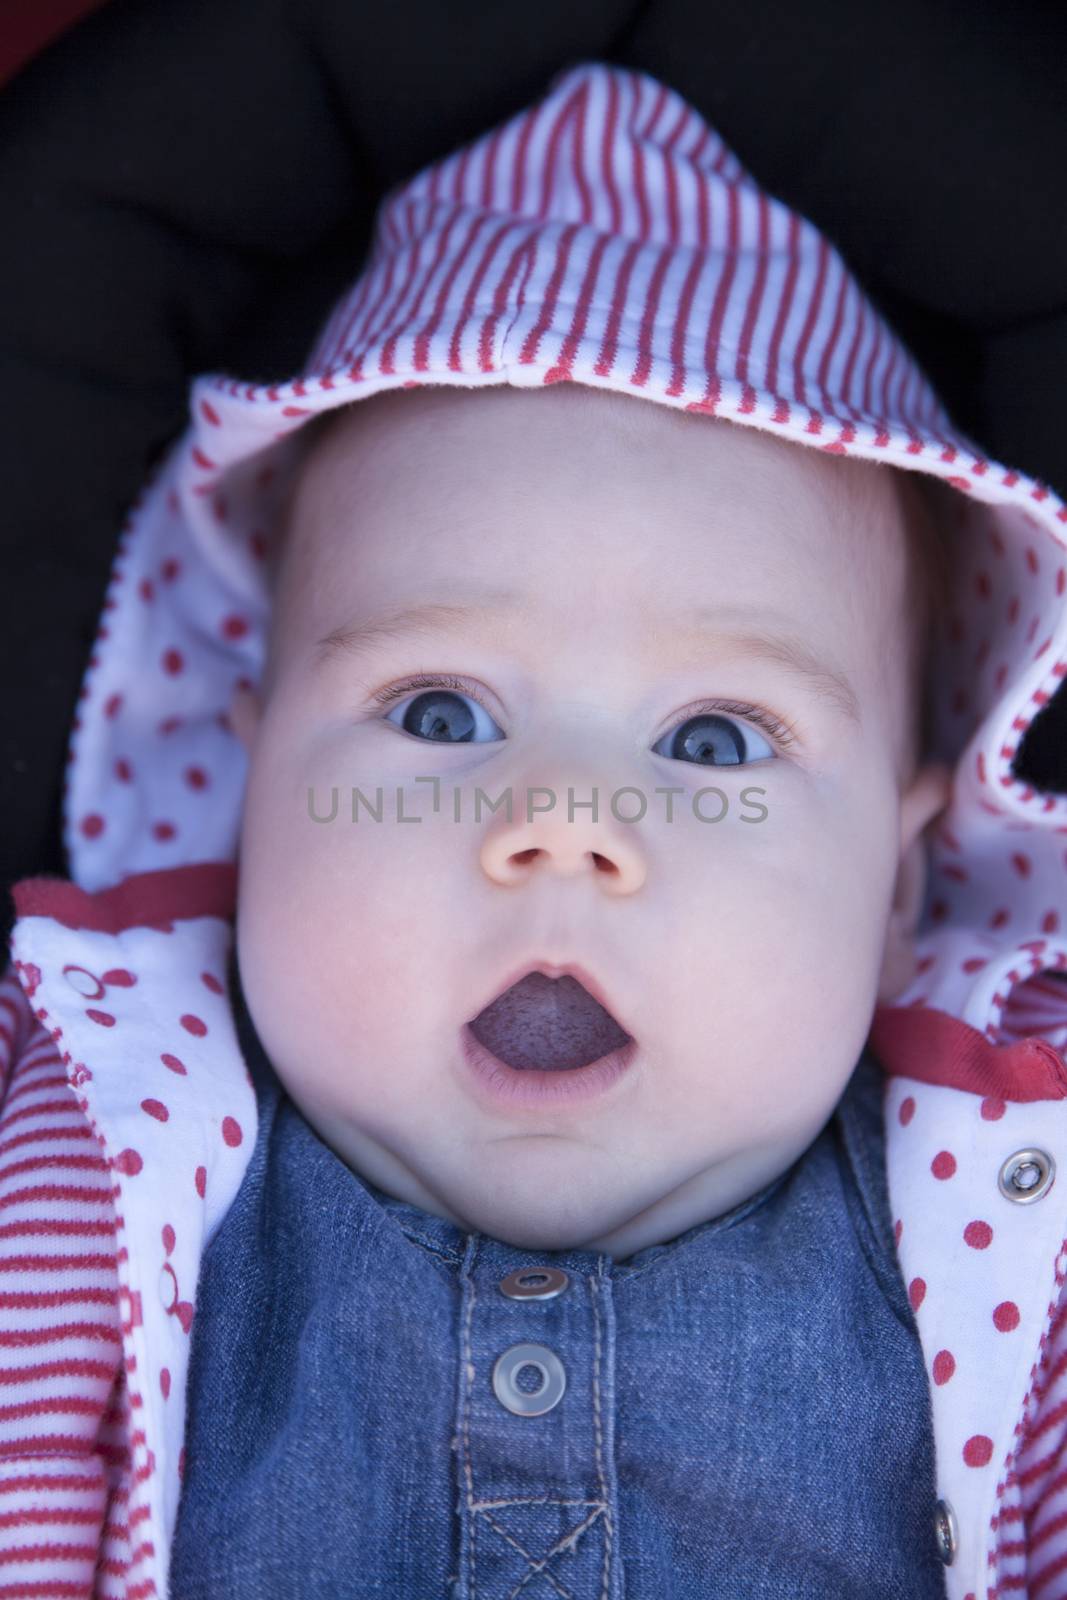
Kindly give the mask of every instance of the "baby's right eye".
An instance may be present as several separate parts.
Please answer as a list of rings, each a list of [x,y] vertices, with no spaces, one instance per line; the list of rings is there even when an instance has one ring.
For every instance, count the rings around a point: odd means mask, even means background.
[[[491,739],[475,741],[475,732],[485,732],[485,723],[497,727],[482,703],[469,687],[456,678],[420,676],[374,695],[378,703],[390,708],[411,701],[399,722],[393,724],[415,737],[443,743],[495,742]],[[465,698],[471,700],[481,715],[474,714],[460,702]],[[383,720],[394,721],[390,715]]]

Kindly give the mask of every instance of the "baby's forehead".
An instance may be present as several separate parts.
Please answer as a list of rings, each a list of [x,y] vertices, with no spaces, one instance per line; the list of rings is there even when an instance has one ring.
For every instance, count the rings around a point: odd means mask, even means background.
[[[658,577],[680,559],[692,574],[726,583],[745,565],[752,594],[776,587],[776,573],[753,555],[819,571],[822,580],[813,597],[819,611],[830,609],[827,590],[857,588],[857,603],[881,609],[901,584],[907,561],[907,505],[897,482],[903,474],[881,463],[830,454],[759,427],[572,382],[535,389],[503,384],[476,390],[438,386],[382,392],[340,408],[309,424],[288,507],[286,584],[300,583],[321,542],[333,568],[359,561],[367,543],[389,546],[378,563],[398,562],[433,527],[433,561],[452,548],[459,558],[491,565],[497,539],[505,546],[517,511],[537,547],[522,552],[524,586],[551,591],[560,574],[531,558],[564,519],[572,536],[567,553],[576,575],[604,562],[635,561],[635,581]],[[473,552],[466,534],[473,525],[482,540]],[[640,505],[640,518],[625,516],[627,503]],[[664,566],[649,573],[651,551]]]
[[[800,442],[773,429],[717,414],[680,407],[635,394],[570,381],[532,388],[502,383],[471,389],[439,384],[381,391],[322,415],[305,427],[298,474],[302,487],[358,466],[389,443],[411,451],[405,462],[410,473],[432,459],[434,466],[466,457],[483,459],[514,434],[523,434],[548,406],[559,415],[560,426],[593,444],[625,451],[637,443],[653,450],[658,442],[685,442],[673,458],[674,470],[696,474],[704,457],[735,458],[743,469],[743,491],[754,499],[786,483],[852,511],[857,501],[896,503],[894,480],[902,475],[888,464],[830,453],[812,443]]]
[[[589,662],[625,661],[628,675],[658,682],[679,672],[714,678],[716,665],[740,664],[768,641],[815,676],[842,683],[860,723],[889,721],[901,729],[914,720],[922,677],[923,595],[901,472],[886,464],[832,454],[761,429],[624,395],[559,384],[548,390],[418,390],[384,393],[345,407],[314,425],[291,502],[293,512],[273,590],[266,687],[280,662],[320,659],[320,646],[337,635],[395,637],[396,620],[410,646],[382,651],[383,665],[419,655],[462,672],[458,657],[486,643],[560,681]],[[356,648],[361,670],[371,671],[361,643]]]

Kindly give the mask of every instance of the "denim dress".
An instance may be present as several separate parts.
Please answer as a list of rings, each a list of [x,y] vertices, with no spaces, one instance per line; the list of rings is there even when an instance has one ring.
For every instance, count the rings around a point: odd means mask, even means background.
[[[943,1600],[947,1589],[935,1535],[935,1456],[930,1395],[922,1350],[895,1252],[884,1169],[881,1068],[866,1050],[823,1132],[787,1172],[731,1211],[617,1263],[596,1250],[520,1250],[395,1200],[344,1166],[287,1097],[254,1032],[233,962],[229,978],[240,1044],[256,1087],[260,1118],[256,1147],[237,1197],[203,1257],[192,1336],[182,1492],[171,1550],[170,1600],[660,1600]]]

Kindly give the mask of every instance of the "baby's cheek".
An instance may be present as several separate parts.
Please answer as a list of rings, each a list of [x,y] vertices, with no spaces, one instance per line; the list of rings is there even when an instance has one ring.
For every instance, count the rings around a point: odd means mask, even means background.
[[[459,900],[458,828],[446,837],[442,830],[434,848],[422,826],[398,824],[385,803],[380,821],[362,811],[353,822],[349,791],[343,790],[334,812],[327,794],[317,822],[304,810],[280,810],[272,800],[273,817],[265,814],[257,825],[253,862],[259,874],[254,898],[260,915],[291,951],[290,964],[304,982],[321,982],[351,1006],[403,1015],[417,1006],[433,967],[453,945],[464,916]]]
[[[886,839],[896,820],[877,799],[866,810],[853,791],[829,784],[767,794],[767,819],[745,831],[745,841],[701,858],[699,874],[685,903],[690,907],[691,949],[699,949],[703,979],[695,966],[688,976],[689,989],[711,1005],[722,1036],[737,1046],[731,1059],[760,1067],[745,1089],[772,1126],[782,1116],[817,1116],[828,1092],[862,1046],[874,1000],[891,878]]]

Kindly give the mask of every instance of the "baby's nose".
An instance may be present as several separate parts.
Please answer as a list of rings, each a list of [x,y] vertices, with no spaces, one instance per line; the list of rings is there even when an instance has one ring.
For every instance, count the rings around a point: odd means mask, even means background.
[[[620,820],[609,805],[604,817],[605,797],[599,793],[589,798],[549,789],[534,790],[528,804],[525,796],[513,795],[513,817],[509,820],[504,811],[490,824],[481,848],[481,863],[488,876],[498,883],[513,884],[537,872],[568,878],[589,875],[602,887],[616,894],[630,894],[643,885],[647,870],[644,851],[636,824]]]

